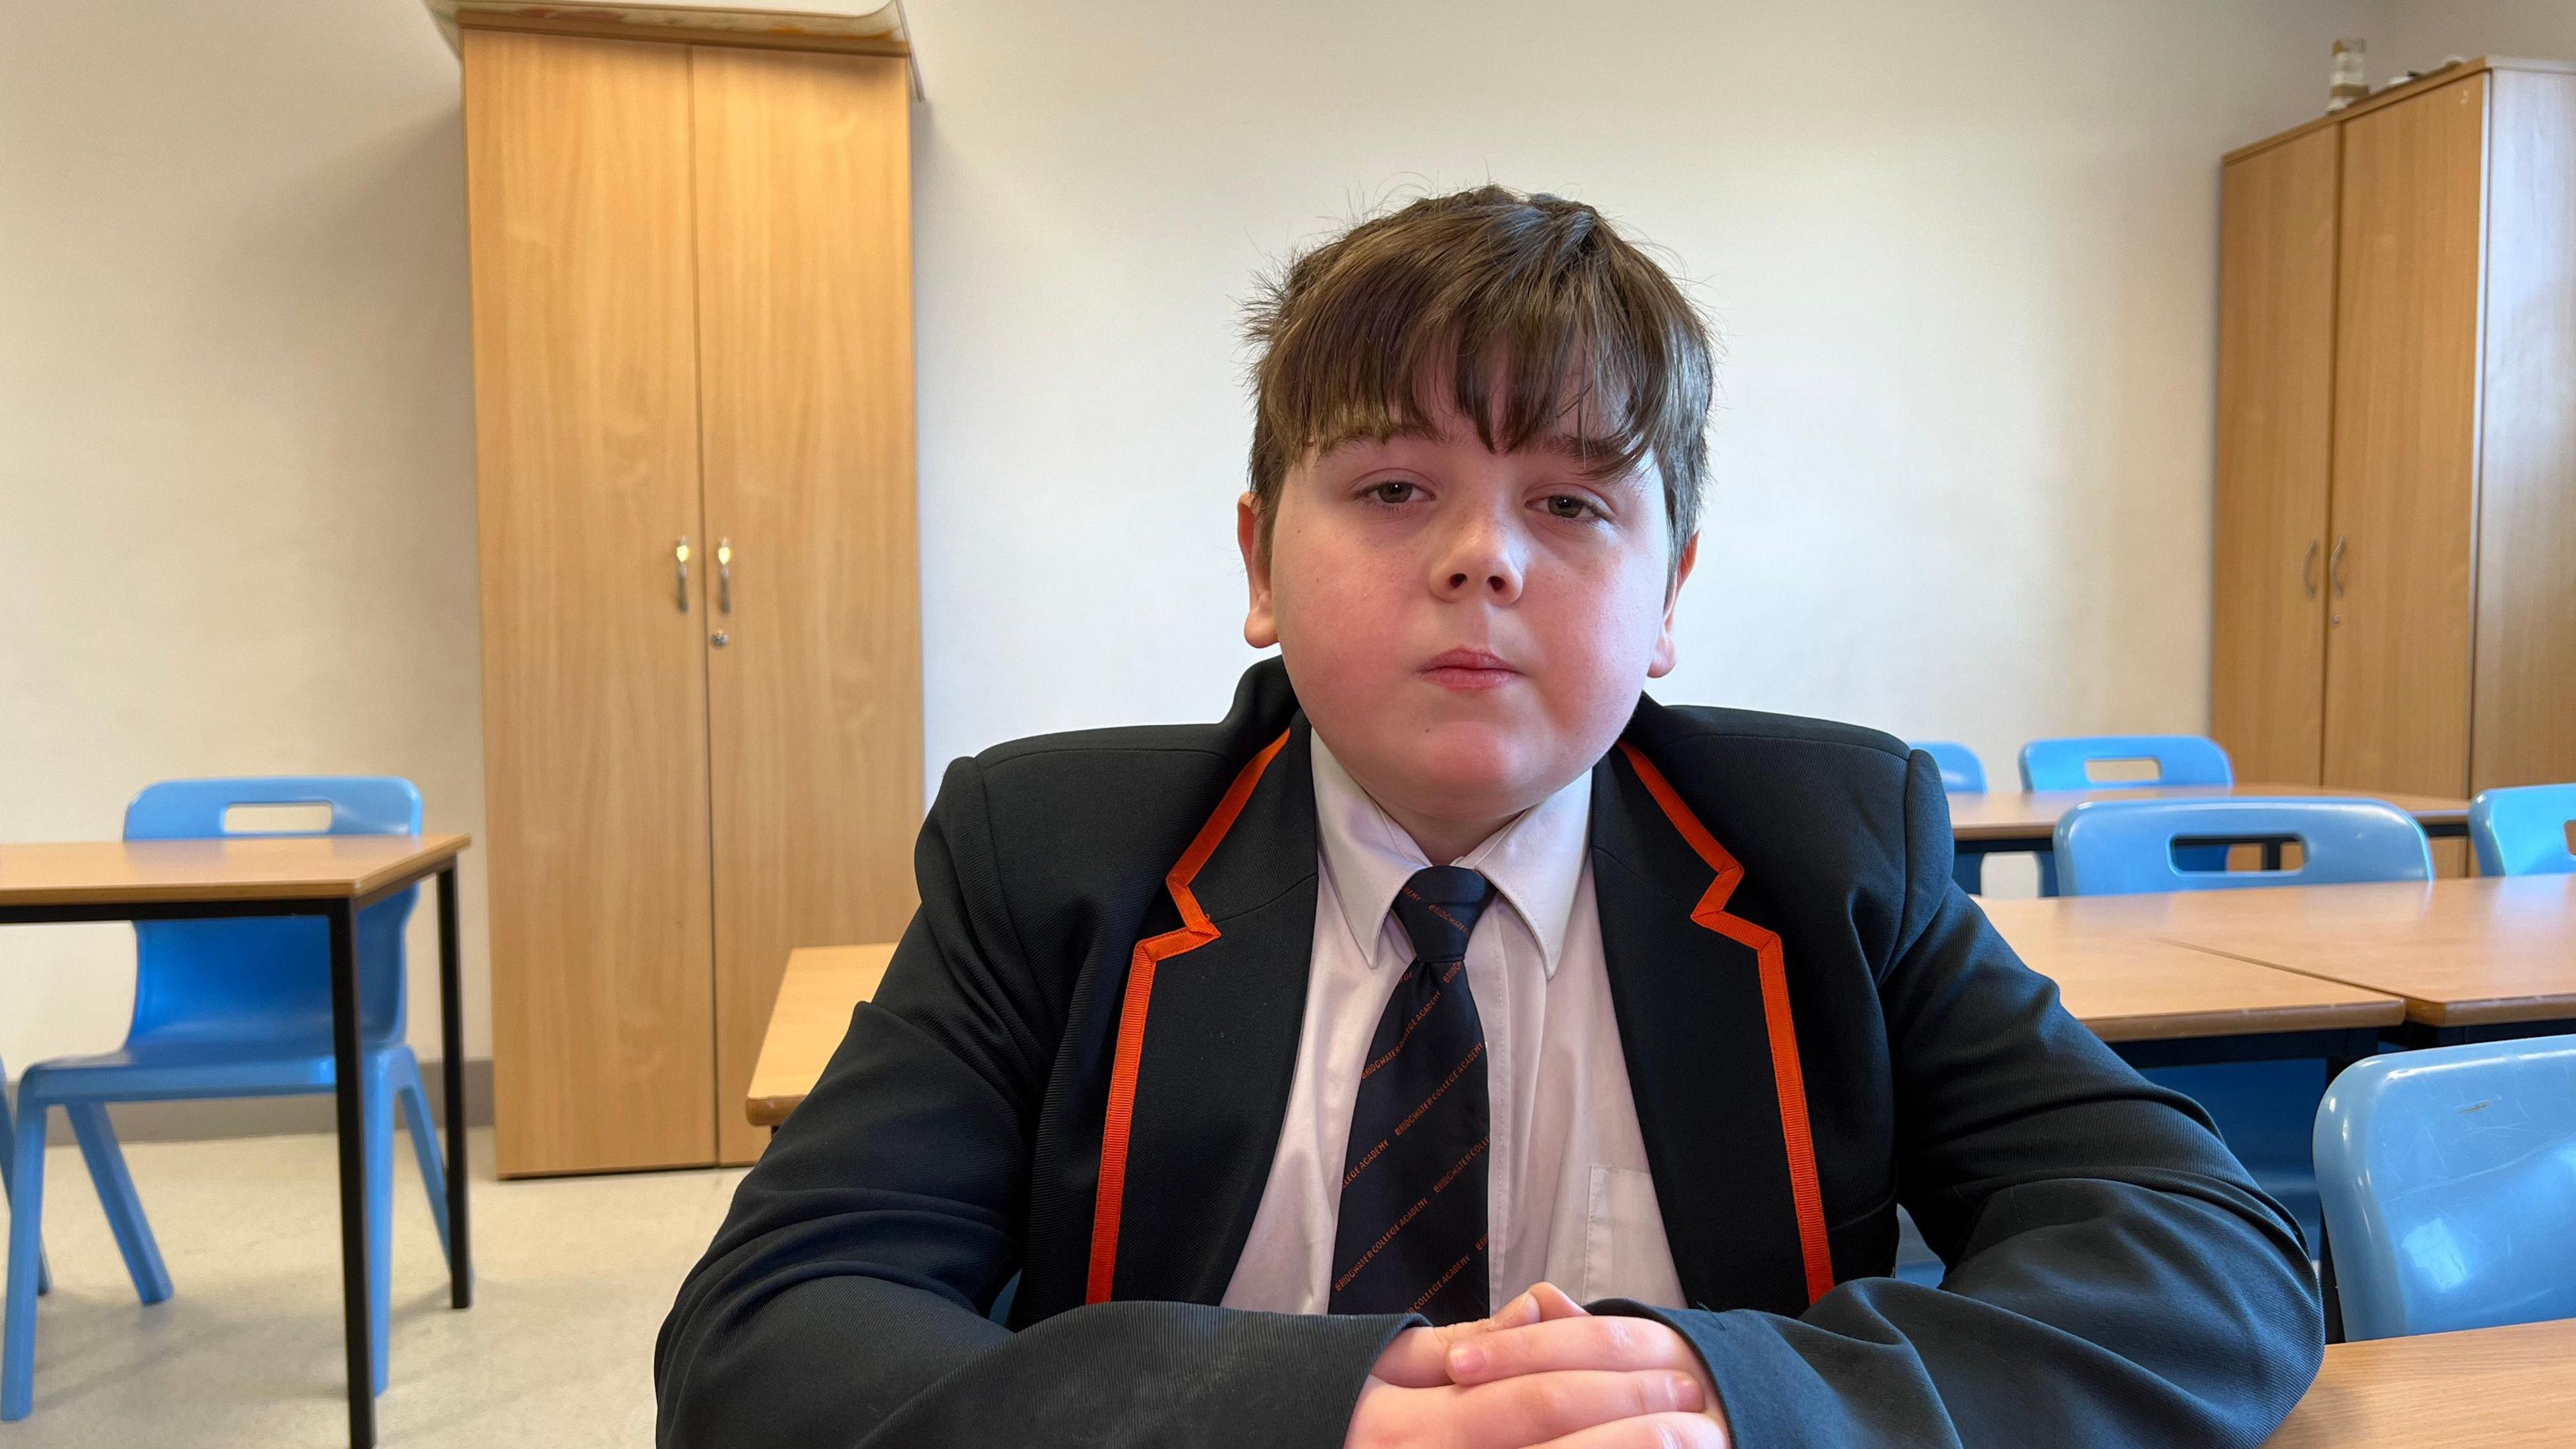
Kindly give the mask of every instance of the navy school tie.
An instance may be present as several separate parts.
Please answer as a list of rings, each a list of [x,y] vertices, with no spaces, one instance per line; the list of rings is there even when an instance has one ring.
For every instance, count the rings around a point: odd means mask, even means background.
[[[1392,908],[1414,948],[1414,960],[1400,979],[1373,1036],[1357,1094],[1339,1202],[1329,1310],[1334,1313],[1423,1313],[1436,1325],[1478,1319],[1488,1314],[1487,1202],[1489,1102],[1483,1032],[1462,963],[1474,925],[1496,894],[1492,883],[1475,870],[1440,865],[1419,871],[1400,889]]]

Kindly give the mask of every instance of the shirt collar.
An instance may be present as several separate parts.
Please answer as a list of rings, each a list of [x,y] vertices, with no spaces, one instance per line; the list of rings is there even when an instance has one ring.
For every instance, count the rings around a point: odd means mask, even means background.
[[[1591,780],[1588,771],[1514,819],[1455,864],[1483,872],[1526,925],[1540,947],[1544,972],[1551,980],[1558,966],[1588,847]],[[1363,959],[1374,969],[1378,961],[1377,943],[1387,929],[1392,903],[1401,885],[1430,862],[1410,835],[1394,822],[1343,767],[1318,733],[1311,742],[1320,849],[1347,925]]]

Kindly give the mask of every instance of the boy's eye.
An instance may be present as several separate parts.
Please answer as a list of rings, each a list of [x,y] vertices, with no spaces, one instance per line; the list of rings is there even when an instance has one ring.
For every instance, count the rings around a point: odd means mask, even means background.
[[[1543,504],[1552,517],[1572,521],[1578,521],[1597,515],[1598,511],[1590,501],[1579,496],[1562,494],[1549,496]]]
[[[1391,479],[1371,485],[1362,495],[1374,502],[1393,505],[1411,501],[1419,491],[1418,486],[1409,480]]]

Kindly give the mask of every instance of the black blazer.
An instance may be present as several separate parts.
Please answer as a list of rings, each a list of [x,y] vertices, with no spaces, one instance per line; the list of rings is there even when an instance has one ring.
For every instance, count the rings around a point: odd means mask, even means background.
[[[1611,990],[1652,1175],[1688,1311],[1596,1304],[1668,1322],[1699,1347],[1742,1445],[2255,1445],[2294,1405],[2322,1359],[2320,1296],[2289,1215],[2256,1189],[2189,1099],[2146,1083],[2060,1008],[2053,984],[2023,968],[1952,879],[1946,799],[1931,761],[1870,730],[1647,700],[1592,778],[1592,863]],[[1316,902],[1317,847],[1307,728],[1276,660],[1253,667],[1220,724],[1101,731],[1016,741],[951,766],[917,848],[921,909],[813,1094],[778,1131],[663,1326],[656,1364],[663,1446],[1340,1445],[1367,1368],[1407,1318],[1258,1314],[1218,1308],[1266,1183],[1297,1053]],[[1950,1269],[1939,1290],[1890,1279],[1901,1202]],[[1021,1279],[1006,1329],[984,1315],[1015,1272]]]

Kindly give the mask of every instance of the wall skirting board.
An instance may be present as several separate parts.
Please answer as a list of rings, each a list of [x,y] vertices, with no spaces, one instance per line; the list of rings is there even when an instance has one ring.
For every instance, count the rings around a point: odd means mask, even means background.
[[[109,1112],[119,1137],[124,1142],[203,1140],[330,1132],[334,1130],[334,1097],[328,1092],[313,1095],[126,1103],[111,1105]],[[493,1121],[491,1060],[468,1058],[464,1071],[468,1126],[489,1127]],[[439,1061],[421,1061],[432,1117],[444,1127],[443,1092]],[[64,1113],[49,1113],[48,1146],[70,1146],[75,1141]],[[14,1103],[15,1082],[9,1088]]]

